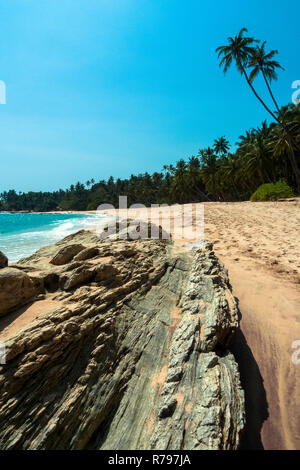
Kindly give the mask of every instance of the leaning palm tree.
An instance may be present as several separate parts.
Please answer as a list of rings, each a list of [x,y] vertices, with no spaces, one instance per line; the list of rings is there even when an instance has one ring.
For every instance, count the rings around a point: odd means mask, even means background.
[[[257,76],[261,72],[271,97],[275,105],[278,112],[280,113],[279,107],[277,101],[276,101],[271,89],[270,84],[273,80],[277,80],[277,76],[276,69],[280,69],[284,70],[282,66],[277,61],[273,59],[275,55],[279,54],[277,50],[271,50],[268,54],[265,50],[266,40],[261,45],[256,47],[253,51],[248,66],[252,69],[249,78],[251,84]]]
[[[282,66],[274,59],[274,56],[278,54],[278,50],[271,50],[268,54],[265,50],[266,41],[264,41],[261,46],[257,46],[254,50],[248,65],[252,70],[249,77],[251,84],[258,75],[261,72],[271,97],[276,107],[277,111],[276,120],[283,129],[289,148],[288,153],[295,176],[298,191],[300,192],[300,172],[295,155],[294,146],[299,149],[297,144],[289,131],[287,122],[284,115],[281,111],[275,98],[270,85],[273,80],[277,80],[277,76],[276,69],[280,69],[284,70]]]
[[[237,36],[228,38],[228,44],[217,48],[216,51],[220,60],[219,66],[222,67],[225,74],[234,61],[240,74],[244,76],[248,84],[256,97],[273,118],[278,121],[276,116],[263,101],[254,88],[246,70],[255,51],[255,44],[259,42],[259,41],[253,38],[244,36],[244,33],[248,32],[247,28],[242,28]]]
[[[282,127],[286,133],[289,143],[290,149],[288,153],[293,170],[298,191],[300,194],[300,173],[294,152],[292,141],[284,122],[280,115],[280,110],[277,117],[270,109],[257,93],[252,83],[259,71],[262,71],[273,100],[275,100],[267,79],[275,79],[276,75],[276,68],[282,67],[276,61],[272,60],[278,51],[272,51],[267,55],[264,48],[265,41],[261,47],[253,46],[260,41],[250,37],[244,37],[244,33],[248,32],[246,28],[242,28],[237,36],[228,38],[228,45],[218,47],[216,51],[221,59],[219,66],[223,68],[225,74],[234,60],[238,70],[245,77],[247,82],[256,97],[268,112]],[[246,68],[254,67],[249,77]],[[276,102],[276,107],[279,109]]]

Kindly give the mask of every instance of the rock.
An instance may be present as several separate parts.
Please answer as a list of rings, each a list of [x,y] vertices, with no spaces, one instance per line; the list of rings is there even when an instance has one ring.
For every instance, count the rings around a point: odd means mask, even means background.
[[[69,290],[74,289],[74,288],[89,282],[95,275],[94,269],[90,269],[89,267],[81,266],[71,272],[70,276],[67,276],[63,279],[67,279],[62,281],[62,285],[65,290]]]
[[[63,265],[68,263],[79,253],[85,249],[84,245],[78,244],[71,244],[73,245],[68,245],[60,249],[50,262],[51,264],[56,265]]]
[[[142,220],[121,219],[116,221],[112,221],[114,229],[112,229],[113,233],[112,233],[104,227],[102,231],[99,229],[99,239],[123,240],[153,239],[160,240],[171,240],[171,234],[165,230],[159,225],[150,222],[146,222]]]
[[[110,263],[103,263],[98,265],[97,265],[94,270],[95,274],[95,281],[99,281],[110,280],[114,278],[118,273],[118,269]]]
[[[0,270],[0,316],[4,315],[16,308],[20,307],[34,299],[35,296],[43,290],[43,287],[41,281],[32,278],[26,273],[20,270],[13,268],[5,268]]]
[[[173,450],[238,449],[245,422],[244,409],[244,393],[241,388],[238,368],[230,349],[231,339],[238,324],[236,303],[232,295],[227,273],[214,254],[211,245],[207,243],[199,250],[178,254],[171,244],[158,240],[115,241],[105,240],[94,245],[99,250],[91,262],[76,260],[66,267],[52,266],[44,261],[43,252],[20,263],[33,274],[41,276],[51,288],[57,289],[53,298],[60,304],[56,309],[38,317],[6,342],[6,364],[0,366],[0,449],[99,449],[103,450],[142,449]],[[133,256],[127,257],[121,254],[129,252],[129,247]],[[80,232],[80,239],[86,243],[85,235]],[[28,274],[19,270],[19,275],[23,275],[30,279]]]
[[[8,259],[0,250],[0,269],[3,268],[7,267],[8,265]]]
[[[97,247],[89,247],[91,248],[87,248],[79,252],[73,259],[75,261],[80,261],[90,259],[98,255],[99,251]]]

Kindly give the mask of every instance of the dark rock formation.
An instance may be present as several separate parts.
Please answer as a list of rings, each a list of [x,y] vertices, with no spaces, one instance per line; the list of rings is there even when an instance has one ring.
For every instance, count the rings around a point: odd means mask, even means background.
[[[0,250],[0,269],[3,268],[7,267],[8,265],[8,259]]]
[[[41,249],[33,256],[18,263],[19,275],[34,277],[43,283],[45,295],[59,302],[59,307],[42,314],[6,342],[7,362],[0,367],[0,449],[238,449],[244,422],[244,394],[241,388],[237,365],[229,349],[232,336],[238,325],[237,311],[226,272],[213,253],[211,245],[207,243],[199,250],[179,253],[174,250],[172,244],[157,240],[116,241],[106,240],[99,241],[92,233],[80,231],[55,245]],[[74,254],[67,265],[54,265],[49,263],[61,248],[84,243],[85,251],[83,258]]]

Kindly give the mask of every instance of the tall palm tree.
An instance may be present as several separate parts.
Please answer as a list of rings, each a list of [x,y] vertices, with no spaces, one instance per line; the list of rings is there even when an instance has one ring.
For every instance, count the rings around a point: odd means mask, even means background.
[[[280,113],[279,107],[277,101],[276,101],[271,89],[270,84],[273,80],[277,80],[277,76],[276,69],[285,69],[275,60],[273,60],[274,56],[278,54],[278,50],[271,50],[268,54],[265,50],[266,40],[259,46],[254,49],[248,65],[252,69],[249,78],[251,84],[257,76],[261,72],[271,97],[275,105],[278,112]]]
[[[244,155],[244,165],[248,175],[253,179],[257,176],[260,180],[261,183],[272,182],[271,172],[272,162],[272,157],[268,148],[267,144],[270,133],[269,129],[265,121],[264,122],[261,128],[258,128],[255,133],[255,137],[249,145],[247,151]]]
[[[248,32],[246,28],[242,28],[237,36],[228,38],[228,45],[218,47],[216,51],[221,59],[219,66],[223,68],[225,74],[234,60],[238,70],[245,77],[247,82],[256,97],[272,117],[276,121],[282,126],[286,133],[290,149],[288,153],[293,170],[298,191],[300,194],[300,171],[296,159],[291,138],[283,120],[280,115],[280,111],[272,92],[268,80],[273,80],[277,77],[276,68],[282,67],[273,58],[278,52],[274,50],[267,54],[265,51],[265,41],[261,47],[253,46],[260,41],[250,37],[244,37],[244,33]],[[278,111],[278,117],[269,108],[256,91],[252,83],[260,70],[265,80],[269,91]],[[246,69],[250,67],[254,68],[248,77]]]
[[[187,181],[189,185],[191,196],[196,195],[195,196],[198,201],[200,197],[202,201],[203,200],[209,201],[210,199],[204,192],[205,189],[203,180],[202,180],[200,168],[200,161],[198,157],[193,156],[189,158],[187,169]]]
[[[187,195],[189,186],[188,188],[187,170],[187,166],[186,162],[182,159],[180,159],[176,164],[174,177],[172,185],[172,191],[173,195],[177,198],[179,202],[183,203],[184,202],[188,199]]]
[[[264,41],[261,46],[257,46],[254,50],[251,58],[249,62],[249,66],[252,70],[249,77],[251,84],[258,75],[261,72],[271,97],[276,107],[278,116],[276,120],[282,126],[288,145],[288,153],[295,176],[298,191],[300,192],[300,172],[294,152],[294,146],[299,149],[297,143],[290,134],[286,120],[280,109],[271,89],[270,83],[274,80],[277,80],[277,76],[276,69],[280,69],[284,70],[282,66],[277,61],[272,58],[279,53],[277,50],[271,50],[268,54],[265,50],[266,41]]]
[[[223,177],[229,182],[228,185],[231,190],[230,186],[232,186],[235,198],[238,200],[240,196],[237,187],[236,183],[238,175],[238,172],[240,168],[240,162],[237,154],[228,154],[228,156],[222,163],[221,169]]]
[[[201,175],[205,184],[207,191],[215,197],[217,196],[217,174],[218,168],[217,161],[217,157],[212,148],[209,147],[206,149],[199,150],[199,155],[201,158]]]
[[[240,74],[244,76],[253,93],[260,102],[272,117],[278,122],[278,118],[269,108],[257,93],[250,80],[246,70],[255,51],[255,43],[260,42],[253,38],[243,36],[249,31],[245,28],[242,28],[237,36],[228,38],[228,44],[223,46],[219,46],[216,51],[220,60],[219,66],[222,67],[225,74],[234,61]]]
[[[214,145],[213,147],[217,155],[225,155],[227,154],[230,147],[230,143],[229,142],[226,138],[225,136],[219,138],[214,140]]]

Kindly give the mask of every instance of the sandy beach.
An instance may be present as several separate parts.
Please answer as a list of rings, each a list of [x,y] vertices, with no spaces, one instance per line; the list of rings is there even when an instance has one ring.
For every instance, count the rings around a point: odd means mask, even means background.
[[[292,343],[300,338],[300,232],[300,199],[296,198],[286,201],[274,202],[204,203],[204,238],[213,243],[215,252],[228,269],[234,295],[239,301],[241,331],[236,337],[234,348],[236,357],[240,365],[242,383],[247,391],[247,410],[248,426],[245,434],[244,447],[249,448],[282,449],[300,449],[299,423],[300,419],[300,365],[293,364],[292,359],[293,350]],[[142,210],[136,215],[141,219],[145,218],[147,212]],[[185,240],[176,240],[177,247],[182,249]],[[171,231],[177,221],[172,218]],[[154,211],[157,216],[155,222],[159,221],[158,213]],[[165,214],[161,220],[165,222]],[[134,217],[131,212],[128,217]]]
[[[299,423],[300,419],[300,366],[292,362],[293,342],[300,339],[300,237],[299,233],[300,219],[300,197],[288,201],[256,203],[249,202],[235,203],[204,203],[204,238],[213,243],[215,252],[228,270],[234,296],[238,299],[240,314],[240,331],[236,335],[233,347],[235,355],[240,367],[242,386],[246,390],[247,424],[243,446],[247,449],[300,449]],[[5,319],[2,320],[4,332],[12,334],[16,330],[41,313],[33,307],[26,313],[27,317],[18,312],[17,321],[10,327],[11,331],[6,329]],[[168,208],[162,210],[161,214],[155,209],[153,213],[155,223],[168,224]],[[138,217],[145,220],[149,211],[141,210],[135,213],[129,211],[128,218]],[[186,240],[174,240],[178,250],[186,249]],[[171,230],[174,236],[174,228],[179,222],[178,215],[171,217]],[[120,211],[122,216],[126,215],[124,211]],[[44,302],[51,302],[50,298]]]
[[[292,363],[292,343],[300,338],[300,233],[300,199],[288,202],[212,204],[205,204],[205,238],[214,242],[215,252],[227,267],[234,294],[238,299],[241,316],[241,330],[247,344],[242,346],[241,338],[236,337],[235,353],[240,362],[241,377],[248,396],[248,429],[245,446],[258,447],[262,444],[265,449],[299,449],[300,445],[299,423],[300,419],[300,400],[299,396],[300,378],[300,366]],[[261,426],[261,444],[258,434]]]

